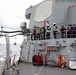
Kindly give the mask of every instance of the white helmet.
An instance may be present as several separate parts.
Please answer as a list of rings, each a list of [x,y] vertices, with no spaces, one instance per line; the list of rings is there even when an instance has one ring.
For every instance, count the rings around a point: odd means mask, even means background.
[[[52,23],[55,24],[57,23]]]

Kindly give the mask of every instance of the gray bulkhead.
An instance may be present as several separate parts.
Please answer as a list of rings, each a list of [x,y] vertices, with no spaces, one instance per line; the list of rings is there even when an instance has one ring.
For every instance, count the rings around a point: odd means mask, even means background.
[[[67,62],[67,66],[68,64],[70,59],[72,58],[76,58],[76,45],[75,47],[76,41],[75,43],[76,39],[55,39],[57,40],[52,39],[50,40],[45,40],[31,41],[26,41],[23,43],[24,47],[23,45],[21,60],[27,62],[31,63],[32,61],[32,56],[39,53],[44,55],[45,53],[45,51],[47,51],[47,56],[48,59],[46,59],[50,61],[45,62],[50,65],[51,63],[50,62],[53,58],[55,62],[56,60],[56,63],[58,59],[58,55],[62,55],[66,57]],[[61,47],[56,51],[57,50],[53,51],[48,51],[46,49],[46,46],[56,46],[56,44],[58,41],[60,45],[61,43]]]
[[[45,21],[38,22],[34,21],[35,14],[37,7],[43,3],[44,2],[48,1],[52,1],[52,11],[51,9],[52,14],[47,18],[44,20],[49,20],[49,23],[52,27],[53,23],[56,23],[57,25],[66,24],[64,25],[71,23],[76,23],[76,18],[75,20],[76,17],[75,12],[76,14],[76,9],[75,11],[76,7],[72,8],[69,8],[69,6],[71,6],[75,4],[76,4],[76,0],[47,0],[45,1],[44,1],[41,3],[37,5],[33,6],[32,7],[27,9],[26,11],[26,15],[30,13],[31,15],[29,19],[30,19],[29,28],[33,28],[35,25],[38,26],[43,26],[44,22]],[[47,12],[46,9],[45,11]],[[40,16],[40,15],[39,14],[39,16]],[[27,18],[27,17],[26,16],[26,18]]]

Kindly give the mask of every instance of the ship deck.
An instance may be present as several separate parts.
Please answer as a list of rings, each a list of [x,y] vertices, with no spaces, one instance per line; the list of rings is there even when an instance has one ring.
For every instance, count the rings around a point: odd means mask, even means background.
[[[76,75],[76,70],[71,70],[67,68],[60,68],[47,66],[34,66],[31,64],[25,63],[21,62],[23,63],[19,63],[17,66],[19,70],[20,68],[20,75]]]

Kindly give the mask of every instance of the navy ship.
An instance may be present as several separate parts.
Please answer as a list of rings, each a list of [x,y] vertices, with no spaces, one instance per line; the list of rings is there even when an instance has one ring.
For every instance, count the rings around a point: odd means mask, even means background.
[[[76,8],[76,0],[44,0],[44,1],[34,6],[30,6],[26,11],[25,17],[29,20],[29,27],[30,33],[24,34],[25,39],[24,40],[22,43],[21,53],[20,60],[25,62],[32,63],[32,58],[34,55],[38,55],[38,54],[43,56],[46,59],[43,62],[47,65],[55,66],[56,65],[60,66],[62,62],[60,62],[62,58],[63,60],[61,61],[65,61],[65,65],[70,68],[76,68],[76,39],[76,14],[75,16]]]

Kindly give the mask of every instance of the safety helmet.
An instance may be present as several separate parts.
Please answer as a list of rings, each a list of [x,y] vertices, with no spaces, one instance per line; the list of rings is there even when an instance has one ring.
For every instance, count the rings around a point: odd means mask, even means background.
[[[56,23],[53,23],[54,26]]]

